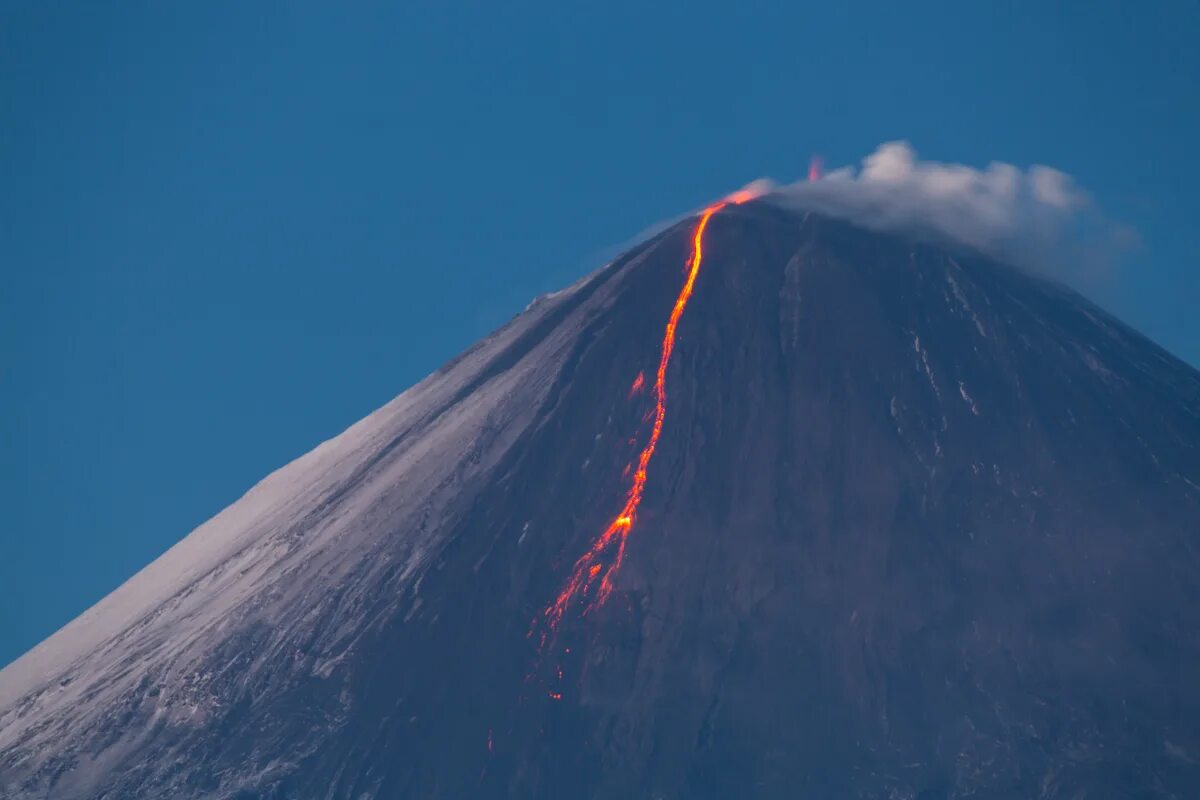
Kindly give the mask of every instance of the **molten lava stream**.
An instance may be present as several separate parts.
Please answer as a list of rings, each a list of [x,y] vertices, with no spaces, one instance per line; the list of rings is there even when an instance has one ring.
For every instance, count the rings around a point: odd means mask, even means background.
[[[667,371],[675,345],[677,326],[691,296],[703,259],[703,239],[705,231],[713,215],[728,205],[742,203],[753,198],[755,193],[743,190],[704,209],[694,230],[691,255],[687,267],[687,277],[671,311],[663,337],[659,362],[653,387],[655,406],[650,437],[638,456],[625,470],[633,469],[633,479],[622,508],[584,554],[575,563],[569,578],[556,598],[543,612],[546,628],[541,637],[543,645],[557,630],[565,614],[576,599],[590,597],[584,613],[602,605],[611,594],[615,577],[623,562],[627,539],[636,521],[647,478],[648,468],[661,436],[667,411],[665,382]],[[634,390],[642,388],[640,374]]]

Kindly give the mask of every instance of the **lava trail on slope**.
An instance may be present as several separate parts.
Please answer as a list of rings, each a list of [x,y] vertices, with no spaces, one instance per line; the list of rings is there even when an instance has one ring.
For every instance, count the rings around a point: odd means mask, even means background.
[[[648,474],[648,468],[658,444],[666,418],[666,374],[675,345],[677,327],[692,294],[703,260],[703,240],[705,231],[712,217],[726,206],[744,203],[755,196],[751,191],[742,190],[708,206],[700,214],[693,234],[691,255],[687,263],[687,277],[677,297],[665,328],[653,390],[655,406],[650,437],[634,462],[626,466],[625,473],[633,472],[633,479],[621,509],[588,549],[575,563],[568,579],[555,599],[542,613],[545,625],[540,640],[542,647],[552,638],[571,605],[578,600],[585,600],[584,613],[603,605],[612,593],[614,579],[623,562],[628,537],[636,521]],[[640,372],[630,395],[640,389],[642,377]]]

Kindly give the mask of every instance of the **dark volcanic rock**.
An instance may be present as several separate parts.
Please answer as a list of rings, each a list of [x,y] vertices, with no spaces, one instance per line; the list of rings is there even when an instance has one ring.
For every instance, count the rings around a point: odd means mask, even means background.
[[[647,434],[648,395],[628,396],[636,373],[654,373],[666,317],[682,282],[693,222],[680,223],[565,292],[540,300],[503,330],[335,440],[278,472],[86,615],[0,674],[0,785],[8,797],[545,798],[1192,798],[1200,791],[1200,374],[1070,291],[994,261],[756,202],[720,211],[707,229],[705,259],[667,377],[667,419],[613,599],[592,614],[573,609],[542,656],[528,632],[579,556],[620,507],[627,484],[621,472]]]

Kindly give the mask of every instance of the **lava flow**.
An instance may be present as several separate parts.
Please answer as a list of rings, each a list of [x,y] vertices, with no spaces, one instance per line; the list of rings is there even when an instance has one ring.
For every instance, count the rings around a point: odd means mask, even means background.
[[[660,358],[653,387],[655,406],[650,437],[636,460],[636,468],[632,461],[626,468],[626,473],[633,467],[633,480],[620,511],[575,564],[569,578],[555,600],[543,612],[548,630],[542,637],[542,644],[553,634],[572,603],[578,598],[589,598],[584,612],[599,607],[607,600],[613,589],[613,580],[623,561],[627,539],[635,522],[646,484],[648,467],[658,444],[666,416],[666,374],[676,340],[676,328],[690,298],[703,260],[703,236],[711,218],[725,206],[739,204],[754,198],[757,194],[747,188],[703,209],[694,231],[692,250],[687,269],[687,277],[670,314],[662,341]],[[641,374],[633,389],[641,389]]]

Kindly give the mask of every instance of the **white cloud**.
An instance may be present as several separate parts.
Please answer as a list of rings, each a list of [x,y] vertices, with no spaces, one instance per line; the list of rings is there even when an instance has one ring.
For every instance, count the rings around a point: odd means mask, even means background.
[[[1130,233],[1105,219],[1069,175],[1047,166],[1036,165],[1024,170],[1010,164],[994,162],[983,168],[921,160],[907,141],[886,142],[864,159],[860,168],[846,167],[829,172],[823,179],[780,187],[770,196],[774,202],[843,218],[872,229],[904,232],[955,242],[987,254],[1071,280],[1099,265],[1110,266],[1115,254],[1130,242]]]

